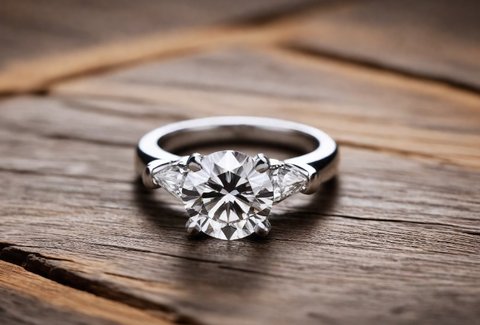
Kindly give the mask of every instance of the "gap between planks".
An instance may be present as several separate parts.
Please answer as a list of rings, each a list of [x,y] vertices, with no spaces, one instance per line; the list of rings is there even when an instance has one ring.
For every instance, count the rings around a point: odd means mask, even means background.
[[[263,48],[268,47],[308,57],[314,60],[326,60],[349,66],[356,66],[389,74],[393,74],[421,82],[446,86],[479,96],[480,90],[465,84],[444,79],[431,77],[385,66],[378,65],[351,57],[319,50],[312,50],[299,46],[292,45],[290,42],[303,28],[301,23],[319,12],[323,14],[347,7],[348,1],[324,5],[306,4],[297,8],[293,6],[291,14],[283,11],[246,19],[228,24],[170,33],[161,32],[121,42],[114,42],[60,54],[55,56],[41,57],[30,62],[13,65],[4,70],[0,76],[0,99],[26,93],[41,95],[47,95],[51,88],[65,82],[112,72],[136,66],[204,52],[212,51],[228,47],[245,46],[252,48]],[[315,7],[312,11],[307,11]]]
[[[45,93],[51,86],[65,81],[118,70],[145,63],[185,55],[189,55],[218,48],[256,43],[266,44],[290,37],[296,33],[300,25],[297,20],[304,16],[304,11],[314,6],[312,3],[297,7],[292,5],[290,13],[283,11],[248,18],[227,24],[168,33],[160,32],[147,35],[126,41],[109,43],[51,56],[41,57],[26,63],[12,64],[1,72],[0,79],[0,95],[4,97],[24,93]]]
[[[478,112],[480,96],[460,88],[456,88],[434,80],[420,80],[414,77],[402,74],[398,74],[394,71],[372,69],[367,66],[360,65],[355,63],[341,62],[329,58],[315,57],[287,48],[279,46],[252,46],[247,49],[274,58],[278,58],[284,62],[288,62],[300,67],[306,67],[310,69],[325,69],[346,74],[353,74],[368,81],[374,78],[384,84],[407,90],[413,88],[419,89],[423,93],[436,97],[440,96],[453,99],[461,104],[458,109]],[[393,148],[376,144],[367,145],[353,141],[339,140],[339,144],[343,146],[387,153],[410,158],[434,160],[439,163],[476,169],[480,168],[478,159],[464,162],[446,158],[442,156]],[[96,98],[116,98],[107,94],[95,92],[95,83],[91,84],[73,81],[51,89],[60,91],[52,93],[58,98],[73,98],[77,95],[81,94]],[[183,96],[173,96],[178,102],[191,101]],[[183,90],[170,87],[167,91],[170,93]],[[157,92],[156,97],[163,98],[161,92]],[[117,89],[123,85],[115,84],[113,86]],[[300,102],[292,101],[291,103],[299,106]],[[90,111],[95,111],[90,107],[83,107]],[[174,100],[168,94],[168,100]],[[122,100],[129,100],[125,96]],[[109,110],[109,114],[116,114]],[[72,107],[83,109],[73,105]],[[144,118],[150,118],[150,114]]]
[[[340,64],[355,65],[359,66],[380,72],[393,73],[413,79],[440,84],[478,95],[480,92],[478,88],[465,82],[456,81],[446,78],[429,76],[421,73],[417,73],[412,70],[401,69],[359,58],[352,56],[343,55],[339,53],[332,52],[326,49],[313,49],[294,44],[290,44],[287,40],[287,42],[279,44],[279,46],[287,50],[309,56],[314,59],[317,58],[334,61]]]
[[[318,52],[314,56],[313,54],[280,44],[273,46],[263,46],[256,49],[261,53],[265,53],[275,57],[278,57],[295,64],[316,68],[319,63],[326,63],[332,70],[348,72],[353,70],[369,74],[373,74],[377,77],[382,79],[384,83],[389,84],[401,85],[407,89],[413,86],[417,87],[430,94],[443,94],[448,92],[448,95],[467,104],[477,103],[480,98],[480,92],[459,87],[454,84],[431,78],[426,78],[420,75],[415,75],[406,73],[400,70],[384,68],[386,69],[373,68],[371,64],[362,64],[360,61],[343,59],[335,56],[324,56]],[[480,112],[480,106],[475,106],[475,111]]]
[[[152,303],[122,292],[99,282],[93,282],[70,270],[61,267],[57,267],[51,262],[60,261],[76,263],[72,260],[44,256],[38,253],[25,251],[20,246],[10,243],[0,242],[0,272],[6,268],[1,262],[8,263],[13,271],[7,274],[11,275],[3,280],[0,276],[0,286],[10,287],[14,290],[43,300],[54,305],[81,312],[87,311],[87,315],[109,320],[121,324],[130,324],[134,321],[144,324],[157,324],[166,325],[170,324],[199,325],[203,323],[190,317],[179,313],[172,307],[166,304]],[[31,290],[31,285],[22,286],[23,281],[16,279],[17,275],[23,277],[27,276],[30,281],[48,290]],[[69,296],[76,298],[67,300],[55,298],[59,291],[67,291]],[[90,304],[89,308],[77,310],[78,306],[82,307],[84,303]],[[50,290],[56,293],[52,296],[48,294]],[[20,273],[16,268],[21,267]],[[41,282],[42,278],[47,280]]]

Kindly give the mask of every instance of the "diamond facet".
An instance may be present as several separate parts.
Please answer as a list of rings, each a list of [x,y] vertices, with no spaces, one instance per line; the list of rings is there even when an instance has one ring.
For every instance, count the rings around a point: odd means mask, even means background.
[[[274,191],[274,202],[279,202],[292,195],[304,189],[308,183],[308,179],[306,175],[304,175],[300,169],[294,165],[284,164],[275,169],[272,169],[271,174]]]
[[[196,219],[190,218],[187,222],[185,226],[186,229],[188,234],[190,235],[194,235],[198,234],[201,230],[201,226]]]
[[[231,240],[245,237],[254,232],[257,224],[266,221],[272,207],[274,195],[272,182],[269,173],[260,173],[255,168],[255,162],[253,158],[240,152],[228,150],[213,153],[204,157],[201,161],[201,169],[197,171],[190,171],[187,175],[183,184],[181,196],[187,211],[191,217],[189,223],[199,223],[203,232],[213,237],[226,240]]]
[[[183,184],[185,177],[188,171],[176,161],[173,161],[169,163],[158,167],[153,170],[152,177],[153,181],[158,185],[162,187],[177,198],[181,198],[181,188]]]

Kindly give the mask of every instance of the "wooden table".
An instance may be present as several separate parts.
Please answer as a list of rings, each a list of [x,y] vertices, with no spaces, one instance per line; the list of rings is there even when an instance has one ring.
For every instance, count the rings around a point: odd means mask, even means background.
[[[480,19],[479,1],[328,1],[253,0],[235,1],[116,1],[50,1],[46,3],[14,0],[2,2],[0,17],[0,324],[480,324]],[[340,145],[342,159],[339,176],[313,196],[298,195],[277,206],[271,218],[273,229],[267,239],[252,238],[227,242],[201,236],[192,239],[185,235],[183,207],[165,192],[150,193],[139,184],[133,169],[134,146],[141,136],[154,127],[189,118],[235,114],[277,117],[313,125],[332,135]]]

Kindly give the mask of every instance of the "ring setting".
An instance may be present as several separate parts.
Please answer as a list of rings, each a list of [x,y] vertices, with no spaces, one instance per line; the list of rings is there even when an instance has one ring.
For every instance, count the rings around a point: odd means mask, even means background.
[[[270,230],[270,224],[268,218],[273,205],[306,188],[308,177],[301,169],[278,160],[271,160],[261,153],[253,157],[237,151],[225,150],[202,156],[196,153],[175,161],[168,161],[156,160],[149,163],[143,174],[144,184],[151,188],[163,188],[182,201],[190,217],[186,224],[187,232],[192,235],[201,231],[213,237],[226,240],[232,240],[246,237],[254,232],[262,236],[267,235]]]
[[[268,218],[274,205],[299,192],[310,194],[316,190],[319,184],[335,174],[338,161],[336,144],[324,133],[316,129],[323,137],[319,147],[324,146],[323,168],[319,168],[318,157],[311,157],[314,161],[309,163],[308,157],[302,156],[284,161],[268,157],[262,153],[252,156],[233,150],[224,150],[205,155],[194,153],[188,156],[177,156],[165,150],[168,141],[172,142],[176,138],[186,137],[184,145],[199,139],[201,133],[229,133],[234,135],[229,138],[238,139],[241,130],[269,129],[272,133],[296,132],[299,127],[307,127],[301,124],[278,120],[261,118],[231,117],[220,117],[186,121],[173,124],[152,131],[140,140],[137,150],[137,171],[141,173],[143,182],[146,187],[152,189],[162,188],[182,202],[189,216],[186,226],[187,234],[194,235],[202,232],[212,237],[224,240],[233,240],[240,239],[255,233],[260,236],[265,236],[270,232],[271,226]]]

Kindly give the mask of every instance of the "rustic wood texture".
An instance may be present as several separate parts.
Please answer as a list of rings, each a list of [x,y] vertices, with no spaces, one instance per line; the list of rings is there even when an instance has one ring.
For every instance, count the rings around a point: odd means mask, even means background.
[[[300,32],[286,44],[311,53],[334,57],[340,60],[354,61],[380,68],[397,70],[410,75],[438,80],[466,88],[480,90],[480,84],[480,2],[472,0],[461,0],[454,3],[448,0],[406,1],[381,0],[353,3],[339,11],[319,12],[304,20]]]
[[[108,104],[108,98],[123,97],[126,101],[143,102],[148,105],[161,105],[181,119],[196,116],[223,114],[270,115],[311,123],[314,119],[316,125],[334,136],[341,144],[359,146],[402,154],[410,154],[464,166],[478,167],[480,159],[480,117],[479,112],[480,100],[478,96],[434,82],[420,82],[410,77],[381,72],[360,66],[343,64],[324,59],[313,59],[298,53],[272,49],[250,50],[234,49],[210,53],[130,70],[98,79],[59,85],[55,93],[70,98],[82,108],[82,102],[97,101],[98,110],[116,111],[122,110],[122,106]]]
[[[128,325],[137,323],[148,324],[172,324],[173,320],[162,319],[146,312],[109,300],[97,297],[91,294],[69,288],[27,271],[18,266],[0,261],[0,318],[3,324],[97,324],[124,324]]]
[[[446,324],[480,324],[480,96],[473,87],[457,87],[421,73],[406,73],[403,69],[378,69],[355,59],[312,53],[294,44],[317,13],[297,14],[271,22],[266,17],[279,17],[276,11],[260,19],[249,12],[243,20],[255,21],[247,32],[226,28],[227,24],[212,25],[222,36],[155,59],[143,47],[137,54],[144,61],[140,66],[118,64],[117,54],[106,50],[99,66],[115,70],[73,79],[69,69],[58,69],[59,79],[52,84],[41,78],[41,94],[19,94],[0,101],[0,309],[1,324]],[[324,129],[341,144],[340,175],[312,196],[297,195],[275,207],[271,220],[273,228],[269,237],[226,242],[203,236],[188,238],[183,228],[186,220],[184,208],[164,191],[148,192],[139,182],[133,170],[134,147],[139,138],[153,127],[188,118],[235,114],[278,117],[305,123]],[[322,4],[318,8],[326,17],[342,15],[362,5]],[[442,58],[433,57],[430,68],[447,64]],[[17,87],[15,81],[3,79],[17,91],[34,89]],[[285,158],[275,149],[264,148],[269,155]],[[186,38],[179,38],[171,48],[179,49]],[[226,43],[225,38],[231,31],[235,35]],[[86,66],[72,64],[79,72]],[[465,25],[465,34],[474,33]],[[84,50],[75,49],[73,57]]]
[[[45,2],[22,0],[3,1],[0,10],[0,81],[0,93],[12,93],[44,90],[47,85],[67,77],[82,75],[86,73],[140,61],[153,57],[158,57],[223,42],[229,42],[252,32],[248,29],[249,25],[283,16],[286,13],[301,12],[315,5],[332,2],[325,0],[244,0],[239,2],[219,0],[193,1],[189,0],[173,1],[164,0],[116,1],[114,6],[109,0],[69,1],[56,0]],[[279,35],[267,35],[274,40]]]

